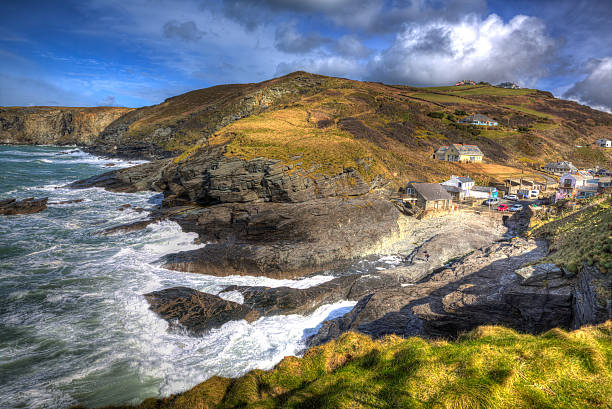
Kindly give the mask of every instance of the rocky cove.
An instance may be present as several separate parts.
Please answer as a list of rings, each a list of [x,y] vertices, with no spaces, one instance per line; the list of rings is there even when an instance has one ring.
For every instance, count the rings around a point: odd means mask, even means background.
[[[391,200],[392,190],[382,180],[364,181],[358,173],[350,169],[332,177],[313,178],[310,174],[302,174],[279,162],[262,158],[243,160],[224,156],[222,150],[213,148],[196,152],[193,159],[185,163],[163,160],[112,172],[74,183],[73,188],[97,186],[118,191],[156,190],[164,193],[161,209],[151,214],[151,222],[166,218],[178,222],[184,231],[195,232],[204,246],[198,249],[171,254],[163,258],[164,267],[179,271],[219,276],[236,275],[264,276],[274,278],[294,278],[323,273],[335,277],[328,282],[308,288],[231,286],[214,295],[184,287],[170,288],[144,294],[154,311],[171,324],[171,328],[187,331],[196,336],[233,320],[254,320],[264,316],[295,314],[306,315],[323,305],[345,300],[358,302],[347,315],[326,322],[307,342],[311,346],[323,344],[348,331],[356,331],[378,338],[389,334],[435,338],[452,338],[479,325],[499,324],[525,332],[539,333],[555,327],[576,328],[589,323],[602,322],[610,316],[610,302],[601,296],[601,285],[611,280],[592,266],[577,275],[552,264],[537,264],[549,253],[546,240],[527,239],[518,236],[529,222],[530,210],[506,220],[485,213],[463,212],[445,214],[419,220],[403,214],[399,204]],[[402,260],[392,269],[363,268],[363,260],[375,255],[393,255]],[[119,234],[145,226],[146,222],[135,226],[120,226],[110,234]]]

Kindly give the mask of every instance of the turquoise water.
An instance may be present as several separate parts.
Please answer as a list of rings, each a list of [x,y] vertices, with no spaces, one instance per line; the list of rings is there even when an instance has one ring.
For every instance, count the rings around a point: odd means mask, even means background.
[[[110,170],[103,166],[111,161],[121,168],[132,163],[96,158],[73,148],[0,146],[0,198],[49,197],[49,209],[38,214],[0,217],[0,406],[4,408],[62,408],[80,404],[90,407],[126,403],[138,403],[147,397],[164,396],[185,390],[214,375],[237,376],[255,368],[269,369],[285,356],[298,353],[304,347],[304,339],[326,318],[344,313],[355,303],[343,302],[322,307],[310,316],[287,316],[262,318],[250,324],[245,321],[230,322],[202,337],[191,337],[181,332],[168,332],[168,325],[148,309],[143,293],[181,284],[214,294],[230,284],[307,287],[328,280],[326,275],[300,280],[277,280],[249,277],[215,277],[170,271],[160,268],[158,258],[165,254],[199,247],[193,243],[195,235],[183,233],[174,222],[156,223],[141,231],[111,236],[99,235],[102,229],[146,218],[146,213],[117,209],[124,204],[150,209],[162,199],[154,193],[118,194],[98,189],[72,190],[61,187],[66,183]],[[82,198],[82,203],[60,205],[51,203]],[[239,293],[225,297],[240,301]]]

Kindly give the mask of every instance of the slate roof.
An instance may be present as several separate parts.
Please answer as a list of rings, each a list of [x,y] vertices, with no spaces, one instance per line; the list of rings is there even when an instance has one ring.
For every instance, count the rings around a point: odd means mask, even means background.
[[[474,182],[474,180],[469,177],[467,177],[461,176],[463,177],[458,177],[457,179],[462,182],[465,183],[470,182]]]
[[[441,153],[446,152],[444,151],[448,150],[449,146],[440,146],[436,152],[436,153],[440,152]]]
[[[459,187],[450,185],[441,185],[446,191],[456,193],[461,193],[462,191]]]
[[[435,183],[412,183],[412,186],[418,194],[420,194],[424,199],[428,201],[437,200],[451,200],[452,198],[450,194],[439,184]]]
[[[457,150],[460,154],[471,155],[483,155],[482,151],[480,150],[478,146],[474,145],[473,145],[452,144]]]

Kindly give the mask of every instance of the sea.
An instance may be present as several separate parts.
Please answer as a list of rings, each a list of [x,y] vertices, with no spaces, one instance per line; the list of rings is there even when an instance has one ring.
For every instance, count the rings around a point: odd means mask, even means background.
[[[186,286],[215,295],[228,285],[260,285],[305,288],[330,280],[332,275],[318,275],[298,280],[279,280],[257,277],[217,277],[171,271],[161,267],[160,257],[169,253],[198,248],[195,234],[182,232],[176,223],[164,220],[143,230],[115,235],[101,235],[101,231],[110,227],[145,219],[148,212],[137,212],[134,208],[152,209],[161,203],[161,195],[151,192],[113,193],[97,188],[75,190],[64,187],[67,183],[118,168],[132,166],[140,163],[95,157],[73,147],[0,145],[0,198],[49,197],[48,210],[30,215],[0,216],[0,408],[64,408],[79,404],[92,408],[115,404],[136,404],[149,397],[161,397],[186,390],[215,375],[230,377],[240,376],[253,369],[270,369],[285,356],[301,354],[308,336],[315,333],[323,321],[345,314],[356,303],[345,301],[323,306],[308,316],[293,315],[265,317],[253,322],[233,321],[197,338],[181,331],[169,331],[167,323],[150,310],[143,293],[175,286]],[[240,295],[229,293],[225,297],[241,302]],[[131,208],[120,210],[123,204],[131,204]],[[83,199],[77,203],[59,203]]]

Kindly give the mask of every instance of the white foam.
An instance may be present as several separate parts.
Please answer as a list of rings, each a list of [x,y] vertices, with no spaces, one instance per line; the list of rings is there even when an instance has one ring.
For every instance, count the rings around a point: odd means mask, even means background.
[[[110,236],[96,234],[107,228],[147,218],[146,213],[118,209],[124,202],[136,207],[149,208],[159,203],[160,197],[151,193],[111,193],[99,188],[75,190],[62,187],[66,180],[46,178],[43,186],[18,189],[18,195],[46,195],[51,202],[80,199],[85,201],[67,206],[50,206],[48,211],[22,218],[7,219],[6,230],[0,231],[0,242],[28,249],[10,259],[14,267],[3,272],[1,285],[10,286],[7,294],[9,313],[3,316],[3,324],[28,330],[27,336],[17,344],[0,349],[0,355],[16,359],[45,355],[14,374],[0,392],[4,399],[22,407],[66,407],[79,403],[92,407],[124,403],[136,403],[147,397],[181,392],[214,375],[239,376],[254,368],[269,369],[285,356],[298,354],[303,350],[306,337],[315,333],[322,320],[347,313],[355,303],[345,301],[323,306],[308,316],[293,315],[265,317],[254,322],[232,321],[198,338],[169,330],[167,322],[151,311],[142,294],[174,286],[185,286],[216,295],[229,285],[307,288],[333,279],[332,275],[320,275],[292,280],[279,280],[262,277],[235,276],[219,277],[167,270],[161,267],[160,257],[170,253],[201,248],[193,242],[197,234],[183,232],[178,224],[170,221],[157,222],[142,230]],[[100,159],[80,151],[62,155],[36,153],[36,157],[59,163],[86,161],[97,167],[116,160]],[[244,302],[239,292],[225,292],[221,297],[236,302]],[[133,386],[114,389],[114,384],[125,381]]]

